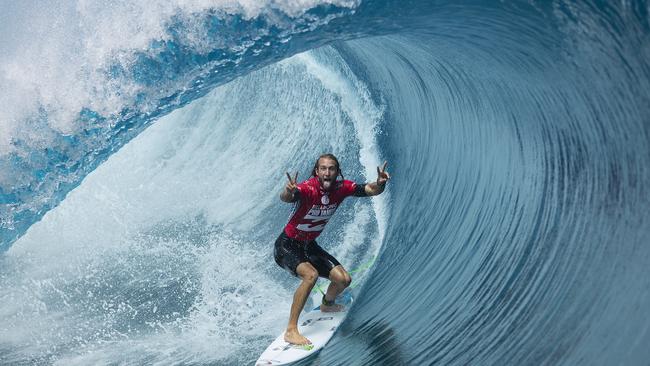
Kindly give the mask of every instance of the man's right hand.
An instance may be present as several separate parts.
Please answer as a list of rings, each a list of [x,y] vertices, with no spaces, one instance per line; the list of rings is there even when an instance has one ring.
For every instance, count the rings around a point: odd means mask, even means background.
[[[297,199],[297,193],[299,192],[297,186],[297,181],[298,173],[297,171],[293,179],[290,174],[286,171],[286,175],[288,179],[288,182],[285,187],[284,191],[281,195],[281,199],[286,202],[295,202]]]
[[[285,188],[288,193],[293,193],[297,191],[297,182],[298,172],[296,172],[295,176],[292,180],[292,178],[288,172],[286,172],[287,178],[288,178],[288,182]]]

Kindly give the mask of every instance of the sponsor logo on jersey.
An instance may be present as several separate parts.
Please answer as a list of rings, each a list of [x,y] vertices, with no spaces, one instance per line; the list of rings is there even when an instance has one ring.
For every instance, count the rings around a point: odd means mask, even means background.
[[[329,196],[330,195],[323,195],[321,198],[321,203],[324,205],[328,205],[330,201]]]
[[[313,205],[309,212],[305,216],[303,219],[304,222],[296,226],[298,230],[311,232],[316,231],[322,231],[325,225],[335,212],[339,204],[333,204]],[[329,198],[327,200],[329,203]]]

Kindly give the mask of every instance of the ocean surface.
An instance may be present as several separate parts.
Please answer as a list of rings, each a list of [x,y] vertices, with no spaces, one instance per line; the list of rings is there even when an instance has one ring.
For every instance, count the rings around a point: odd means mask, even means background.
[[[250,365],[285,326],[296,280],[274,264],[271,248],[293,208],[278,199],[289,170],[306,180],[317,156],[328,151],[339,157],[345,178],[360,182],[376,180],[376,167],[386,160],[392,178],[384,195],[346,200],[318,240],[352,272],[355,303],[330,344],[306,365],[650,365],[650,4],[645,1],[448,1],[344,0],[43,1],[1,2],[0,24],[0,365]]]

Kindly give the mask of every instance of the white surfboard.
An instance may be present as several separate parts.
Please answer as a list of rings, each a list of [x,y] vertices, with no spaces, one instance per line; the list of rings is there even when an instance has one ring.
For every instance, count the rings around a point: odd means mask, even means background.
[[[346,305],[344,311],[338,312],[321,312],[319,307],[308,312],[303,312],[299,318],[298,325],[299,332],[312,342],[311,347],[292,345],[284,340],[284,331],[269,345],[256,362],[255,366],[270,365],[284,365],[292,363],[308,357],[320,351],[328,342],[332,337],[338,327],[345,318],[348,310],[352,302],[352,298],[349,293],[345,293],[345,295],[337,299],[337,303]]]

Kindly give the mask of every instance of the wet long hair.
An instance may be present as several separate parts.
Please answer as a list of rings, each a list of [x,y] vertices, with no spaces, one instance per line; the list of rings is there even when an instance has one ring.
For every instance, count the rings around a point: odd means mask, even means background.
[[[326,153],[319,156],[314,165],[314,167],[312,171],[312,175],[317,178],[317,174],[316,172],[318,168],[318,164],[320,160],[320,159],[325,158],[333,160],[335,163],[337,171],[337,177],[340,175],[343,180],[345,178],[344,177],[340,168],[340,165],[338,160],[334,155],[330,153]]]

